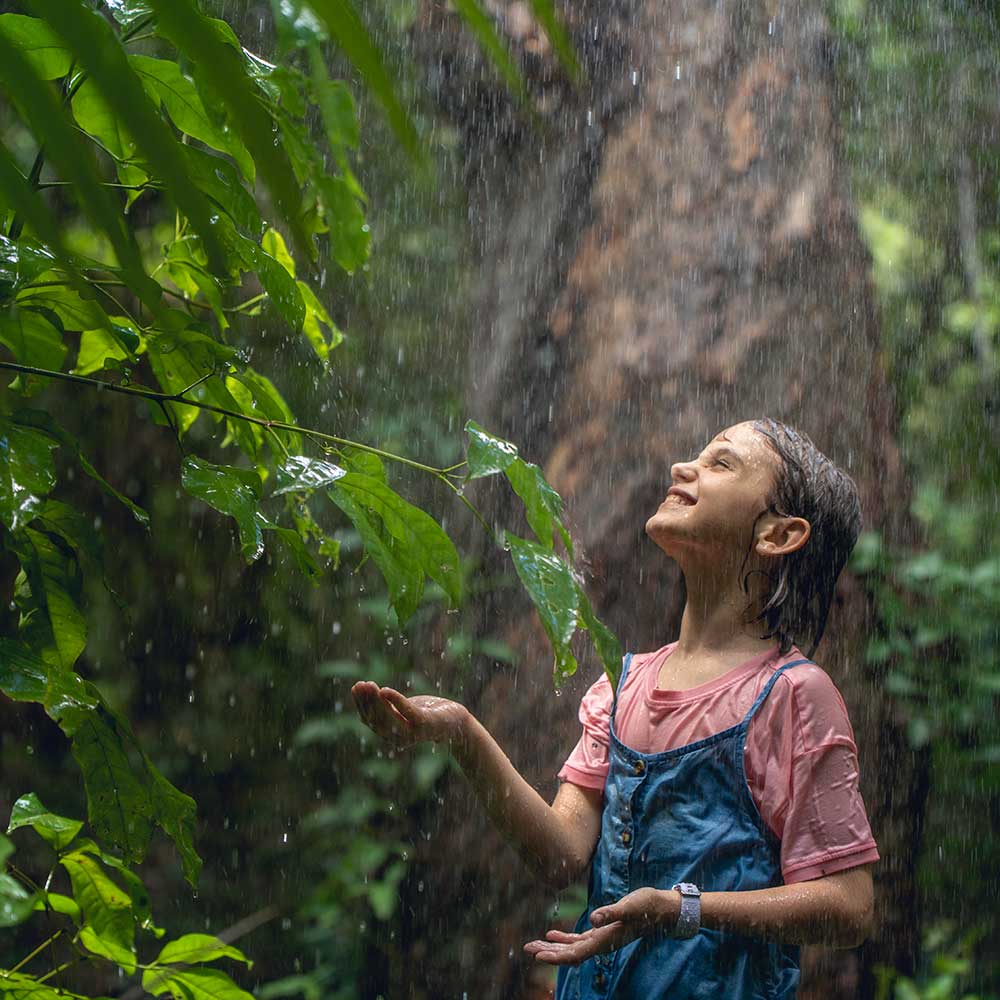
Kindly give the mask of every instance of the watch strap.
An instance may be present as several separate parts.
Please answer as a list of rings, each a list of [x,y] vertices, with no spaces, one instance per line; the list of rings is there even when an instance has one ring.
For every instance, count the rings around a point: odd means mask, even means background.
[[[687,939],[695,936],[700,928],[701,906],[700,897],[701,893],[698,887],[692,883],[677,883],[671,887],[673,891],[678,891],[681,896],[681,905],[678,917],[672,936],[677,939]]]

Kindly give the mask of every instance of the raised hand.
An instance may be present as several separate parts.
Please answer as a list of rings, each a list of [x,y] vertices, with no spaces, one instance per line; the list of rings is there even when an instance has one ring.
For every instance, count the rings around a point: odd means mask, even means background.
[[[524,945],[524,950],[539,961],[555,965],[576,965],[596,955],[610,952],[647,933],[669,930],[675,925],[680,909],[680,896],[677,892],[643,888],[626,895],[615,903],[594,910],[591,915],[592,928],[582,933],[569,933],[556,930],[548,930],[544,940],[535,940]]]
[[[399,749],[426,741],[452,744],[462,740],[469,717],[468,709],[456,702],[434,696],[422,695],[407,697],[392,688],[380,687],[371,681],[359,681],[353,685],[352,692],[359,714],[366,725],[378,735]]]

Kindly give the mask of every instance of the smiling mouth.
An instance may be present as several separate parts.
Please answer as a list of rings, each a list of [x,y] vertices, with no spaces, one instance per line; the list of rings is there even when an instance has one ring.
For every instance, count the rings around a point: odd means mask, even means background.
[[[685,491],[675,487],[669,490],[665,502],[673,501],[678,504],[684,506],[691,506],[696,503],[696,499]]]

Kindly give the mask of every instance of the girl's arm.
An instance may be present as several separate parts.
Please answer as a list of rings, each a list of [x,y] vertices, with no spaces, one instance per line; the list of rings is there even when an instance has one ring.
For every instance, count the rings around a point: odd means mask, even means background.
[[[431,740],[448,746],[497,829],[537,875],[556,888],[570,884],[586,870],[600,833],[602,792],[563,783],[550,806],[522,777],[487,730],[462,704],[428,695],[408,698],[392,688],[380,688],[372,682],[359,682],[351,689],[363,721],[376,733],[400,747]]]
[[[732,931],[755,937],[773,939],[794,944],[823,944],[834,947],[856,947],[871,933],[873,918],[873,896],[870,866],[863,866],[805,882],[759,890],[737,892],[706,892],[702,894],[701,926]],[[579,935],[550,930],[543,941],[529,942],[524,949],[538,960],[552,964],[576,964],[594,955],[611,951],[642,935],[654,932],[673,932],[680,910],[680,894],[674,891],[645,888],[634,891],[617,902],[594,910],[590,917],[594,928]]]

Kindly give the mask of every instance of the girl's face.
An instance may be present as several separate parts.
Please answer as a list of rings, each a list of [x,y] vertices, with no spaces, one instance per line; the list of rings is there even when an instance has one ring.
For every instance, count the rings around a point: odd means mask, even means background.
[[[674,464],[671,468],[671,484],[666,497],[646,524],[646,532],[661,549],[683,563],[690,563],[693,557],[706,566],[722,567],[740,563],[746,556],[752,530],[760,515],[766,511],[780,461],[761,435],[747,422],[729,428],[716,436],[694,460]]]

